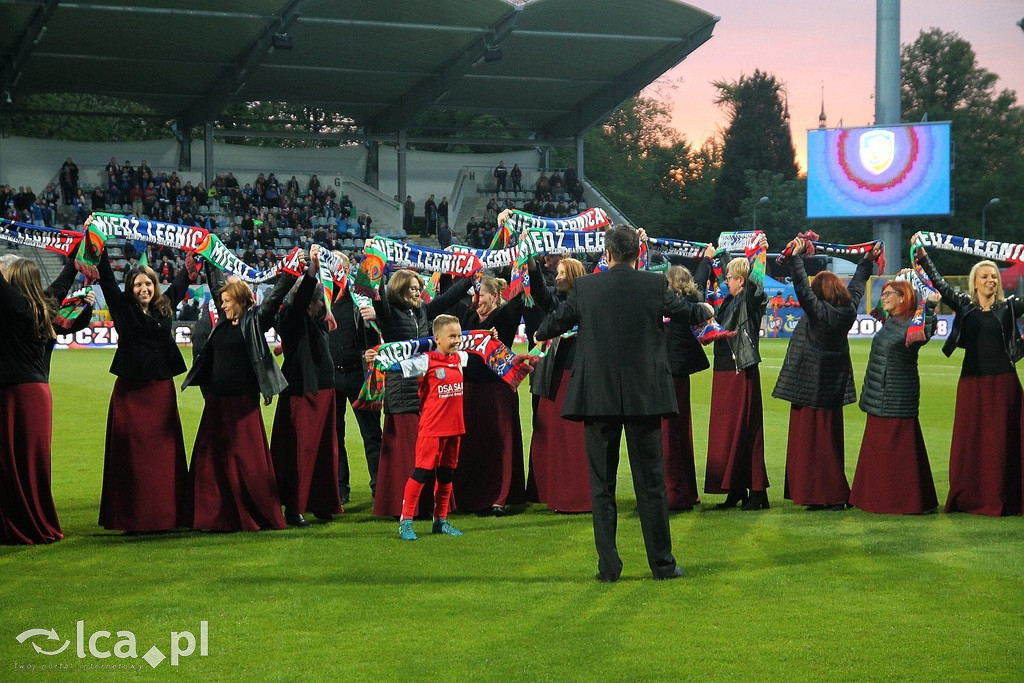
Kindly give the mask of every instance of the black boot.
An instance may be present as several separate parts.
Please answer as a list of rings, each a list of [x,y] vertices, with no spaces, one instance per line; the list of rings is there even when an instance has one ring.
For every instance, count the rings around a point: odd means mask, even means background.
[[[719,510],[724,510],[731,509],[739,505],[745,506],[748,501],[747,489],[732,489],[729,493],[725,502],[717,504],[714,509]]]
[[[749,511],[765,509],[769,509],[770,507],[766,491],[751,491],[749,499],[742,507],[741,509],[745,511]]]

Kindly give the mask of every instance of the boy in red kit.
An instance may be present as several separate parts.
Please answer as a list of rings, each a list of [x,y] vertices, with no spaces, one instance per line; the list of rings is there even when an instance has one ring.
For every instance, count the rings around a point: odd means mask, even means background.
[[[452,490],[453,473],[456,468],[461,435],[465,432],[463,416],[463,369],[468,359],[467,353],[458,350],[463,336],[459,319],[450,315],[439,315],[434,320],[432,330],[437,349],[399,363],[405,377],[419,376],[419,394],[421,409],[415,456],[415,468],[405,487],[399,531],[402,540],[417,540],[412,526],[421,492],[430,472],[436,469],[436,477],[432,533],[459,536],[464,534],[446,521]]]

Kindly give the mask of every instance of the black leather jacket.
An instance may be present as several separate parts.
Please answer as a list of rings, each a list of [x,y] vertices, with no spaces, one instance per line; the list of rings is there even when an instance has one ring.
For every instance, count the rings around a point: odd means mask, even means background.
[[[927,255],[917,256],[917,262],[921,264],[942,297],[943,302],[952,308],[956,314],[949,334],[942,348],[944,355],[951,356],[956,347],[963,347],[960,338],[964,318],[978,308],[967,293],[955,291],[943,278]],[[1024,299],[1012,295],[1004,300],[996,300],[991,309],[999,319],[1003,340],[1003,345],[1011,362],[1015,363],[1024,356],[1024,343],[1016,325],[1016,319],[1024,315]]]
[[[297,279],[292,275],[282,274],[271,291],[258,306],[253,306],[243,314],[240,324],[250,360],[266,405],[270,405],[274,395],[281,393],[288,384],[264,338],[264,333],[273,326],[276,315],[285,296]],[[182,384],[181,389],[196,385],[201,386],[209,381],[212,371],[210,364],[210,344],[206,343],[198,354],[192,367]],[[207,275],[214,301],[219,303],[219,294],[223,284],[223,279],[218,268],[207,266]],[[220,319],[210,336],[217,333],[222,326],[230,323],[220,310]]]
[[[723,350],[728,349],[735,371],[739,372],[760,363],[759,346],[760,325],[767,306],[767,297],[762,286],[747,277],[743,291],[739,297],[728,295],[715,312],[715,318],[725,329],[738,331],[736,335],[726,340],[719,339],[714,342],[715,364],[714,370],[723,370]],[[705,258],[698,268],[694,278],[699,291],[704,291],[711,276],[711,262]]]

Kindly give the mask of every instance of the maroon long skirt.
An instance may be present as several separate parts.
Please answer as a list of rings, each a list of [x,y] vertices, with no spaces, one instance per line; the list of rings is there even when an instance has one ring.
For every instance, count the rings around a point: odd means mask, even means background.
[[[669,508],[675,510],[690,509],[700,502],[696,479],[690,401],[690,380],[688,375],[673,377],[679,412],[676,416],[662,419],[662,436],[666,486]]]
[[[845,462],[843,408],[822,409],[805,406],[791,405],[784,497],[799,505],[839,505],[849,502],[850,489],[844,468]]]
[[[546,504],[549,509],[561,512],[591,512],[589,468],[584,439],[583,423],[567,420],[561,417],[561,413],[570,372],[567,368],[562,373],[552,376],[554,399],[540,398],[536,407],[530,450],[530,464],[526,487],[527,500]]]
[[[918,418],[884,418],[868,414],[849,503],[868,512],[892,514],[918,514],[936,509],[938,502],[923,436]]]
[[[459,510],[468,511],[488,510],[495,505],[520,504],[525,502],[525,480],[522,436],[519,413],[518,395],[504,382],[482,383],[465,382],[464,387],[464,416],[466,431],[461,440],[458,467],[454,473],[453,492]]]
[[[373,511],[375,515],[399,517],[402,513],[402,505],[406,483],[412,474],[415,467],[415,448],[418,431],[419,413],[403,413],[401,414],[385,414],[383,433]],[[421,493],[417,516],[427,518],[432,517],[433,507],[434,474],[430,473]]]
[[[30,545],[56,542],[63,537],[51,490],[52,394],[47,383],[24,383],[0,388],[0,545]]]
[[[950,488],[945,507],[946,512],[964,512],[992,516],[1016,515],[1021,513],[1022,471],[1022,389],[1016,372],[999,375],[975,377],[961,377],[958,384],[949,467]]]
[[[108,410],[101,499],[98,524],[108,529],[130,531],[158,531],[191,526],[191,499],[184,442],[173,380],[140,381],[118,377],[115,381]]]
[[[704,493],[726,493],[734,489],[766,490],[769,486],[764,455],[763,408],[758,366],[754,366],[738,373],[730,370],[713,372],[713,380],[707,464],[704,489]]]
[[[195,505],[193,525],[195,529],[226,531],[253,531],[263,529],[280,529],[285,527],[269,446],[266,435],[258,396],[218,396],[208,393],[195,442],[191,463]]]
[[[282,503],[290,514],[311,512],[317,515],[334,515],[342,511],[338,484],[338,454],[335,393],[333,389],[322,389],[315,394],[279,396],[275,414],[271,442],[271,451],[278,490]]]

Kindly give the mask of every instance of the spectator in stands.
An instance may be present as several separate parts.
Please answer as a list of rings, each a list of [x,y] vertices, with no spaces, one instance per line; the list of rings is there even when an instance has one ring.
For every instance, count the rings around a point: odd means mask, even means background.
[[[275,181],[272,185],[268,180],[265,191],[264,197],[265,205],[272,208],[276,207],[280,207],[280,187]],[[274,177],[272,173],[270,177]]]
[[[317,197],[321,194],[321,184],[316,174],[313,174],[308,182],[307,188],[310,193]]]
[[[551,175],[549,179],[549,189],[550,193],[554,199],[561,199],[564,193],[565,189],[563,178],[559,172],[556,169]]]
[[[573,164],[569,162],[563,176],[563,185],[565,190],[569,197],[578,199],[577,194],[577,187],[579,184],[579,180]],[[582,196],[581,191],[579,196]]]
[[[356,237],[363,239],[367,239],[371,237],[371,231],[372,217],[366,213],[361,213],[358,219],[358,228]]]
[[[286,192],[292,196],[296,196],[300,191],[299,184],[297,180],[295,175],[292,175],[290,179],[286,182]]]
[[[37,197],[35,201],[30,205],[29,210],[31,217],[31,222],[35,225],[41,227],[49,227],[49,219],[48,221],[49,212],[45,205],[43,200],[41,197]]]
[[[49,183],[45,188],[41,196],[50,215],[52,224],[52,222],[57,213],[58,207],[61,202],[61,196],[53,183]]]
[[[112,176],[119,179],[121,172],[121,167],[117,162],[115,157],[111,157],[110,161],[109,161],[104,170],[107,177]]]
[[[71,205],[76,192],[78,188],[79,176],[79,171],[77,165],[73,162],[71,157],[68,155],[59,172],[59,182],[64,204]]]
[[[437,205],[433,194],[430,194],[424,205],[425,219],[425,223],[424,232],[419,236],[426,237],[437,233]]]
[[[412,199],[411,195],[407,195],[406,199],[403,205],[404,210],[403,219],[403,228],[406,234],[412,234],[414,230],[414,223],[415,203]]]
[[[437,235],[439,247],[443,249],[451,245],[453,241],[452,233],[447,221],[442,221],[438,228]]]
[[[153,172],[145,158],[136,170],[138,183],[139,182],[140,186],[145,187],[145,183],[149,180],[153,178]]]
[[[508,175],[508,170],[505,166],[505,162],[503,160],[498,162],[498,166],[494,169],[493,174],[496,180],[496,192],[506,192],[506,183]]]
[[[73,200],[74,217],[76,225],[80,225],[84,223],[89,214],[90,210],[87,200],[81,188],[76,190],[76,194]],[[100,207],[92,210],[103,211],[103,205],[101,199]]]
[[[353,209],[353,203],[347,194],[343,194],[341,199],[338,202],[339,215],[347,219],[350,217]],[[411,197],[407,197],[407,201],[411,199]]]
[[[441,202],[437,206],[437,219],[438,225],[442,222],[447,223],[449,218],[449,203],[446,196],[443,196]]]
[[[523,175],[518,163],[516,163],[511,170],[509,175],[512,185],[512,190],[518,193],[523,191],[522,180]]]
[[[550,191],[549,179],[546,173],[542,172],[535,184],[535,200],[542,201],[546,199]]]
[[[137,216],[142,216],[145,195],[144,190],[140,187],[139,183],[133,183],[129,196],[132,206],[132,213]]]

